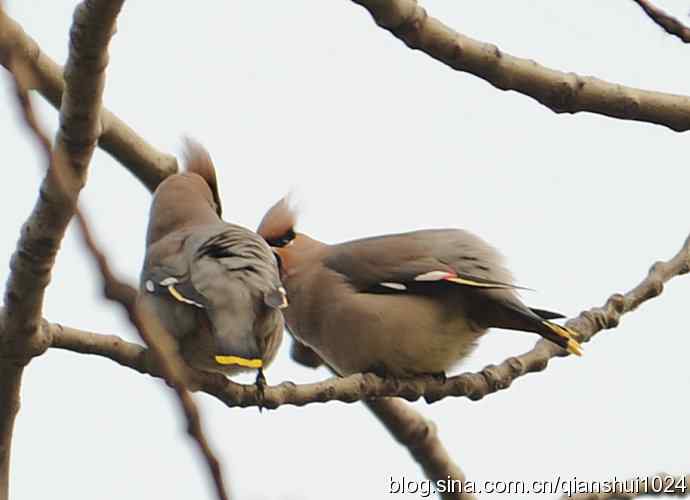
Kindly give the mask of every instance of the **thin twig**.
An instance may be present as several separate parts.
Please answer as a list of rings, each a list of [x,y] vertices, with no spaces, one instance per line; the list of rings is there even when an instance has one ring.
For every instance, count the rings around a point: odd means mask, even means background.
[[[200,413],[187,388],[185,377],[187,372],[185,363],[177,354],[176,350],[167,346],[163,339],[169,335],[155,318],[147,317],[137,305],[136,299],[137,291],[115,277],[110,268],[107,260],[94,241],[88,224],[82,212],[78,210],[75,214],[85,245],[96,260],[102,277],[104,294],[107,298],[120,304],[125,310],[130,321],[135,327],[146,344],[150,347],[154,361],[160,369],[162,376],[174,390],[187,420],[187,431],[196,443],[209,469],[219,500],[228,500],[221,466],[207,439],[203,429]]]
[[[685,43],[690,43],[690,28],[687,27],[676,18],[670,15],[647,0],[632,0],[639,5],[649,18],[667,32],[667,33],[675,36]]]

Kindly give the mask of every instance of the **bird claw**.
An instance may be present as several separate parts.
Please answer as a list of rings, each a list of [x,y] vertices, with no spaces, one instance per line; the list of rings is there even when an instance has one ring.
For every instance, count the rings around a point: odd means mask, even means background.
[[[431,376],[433,379],[443,384],[445,384],[447,380],[447,376],[445,372],[441,370],[441,372],[432,373]]]
[[[255,383],[257,391],[258,407],[261,413],[265,407],[266,408],[264,403],[265,399],[265,390],[267,386],[267,381],[262,369],[259,367]]]

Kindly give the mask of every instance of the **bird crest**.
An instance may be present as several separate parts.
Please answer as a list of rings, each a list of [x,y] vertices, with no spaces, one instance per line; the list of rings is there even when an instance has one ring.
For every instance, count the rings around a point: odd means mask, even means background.
[[[291,202],[290,194],[282,198],[269,209],[262,219],[256,232],[265,239],[271,247],[283,247],[287,245],[295,238],[296,234],[294,228],[296,223],[297,215],[296,210]]]
[[[202,145],[193,139],[185,136],[184,140],[185,152],[184,150],[185,172],[198,175],[205,181],[210,189],[216,208],[216,212],[220,218],[222,215],[222,207],[219,194],[215,168],[208,152]]]

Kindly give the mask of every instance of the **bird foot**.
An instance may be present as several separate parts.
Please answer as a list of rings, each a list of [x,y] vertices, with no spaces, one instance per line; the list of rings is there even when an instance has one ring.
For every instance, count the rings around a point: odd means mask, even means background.
[[[441,372],[432,373],[431,376],[434,380],[438,381],[443,384],[445,384],[447,380],[447,376],[445,372],[441,370]]]
[[[265,407],[264,400],[265,402],[265,390],[268,384],[265,376],[261,367],[258,371],[255,383],[257,389],[258,403],[259,401],[258,408],[261,413]]]

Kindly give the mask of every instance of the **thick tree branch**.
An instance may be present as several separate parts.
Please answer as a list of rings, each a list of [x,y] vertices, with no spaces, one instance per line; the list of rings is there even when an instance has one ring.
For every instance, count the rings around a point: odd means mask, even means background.
[[[156,150],[126,124],[111,112],[102,107],[100,115],[101,134],[98,140],[98,146],[108,153],[132,173],[151,191],[167,176],[177,171],[178,167],[175,157]],[[34,39],[27,35],[19,24],[0,10],[0,63],[9,70],[10,58],[17,64],[25,65],[31,77],[25,83],[27,88],[38,91],[55,108],[60,109],[65,87],[62,68],[41,51]]]
[[[4,301],[6,313],[3,318],[4,338],[29,336],[38,333],[45,287],[49,282],[53,262],[68,223],[75,211],[77,197],[86,180],[87,168],[100,132],[99,121],[101,97],[105,82],[104,70],[107,63],[107,46],[114,28],[115,19],[122,5],[121,1],[84,2],[76,8],[71,35],[70,54],[65,68],[66,78],[65,96],[60,111],[60,130],[57,136],[55,155],[47,150],[49,169],[41,186],[40,195],[32,213],[22,229],[22,233],[13,258]],[[32,72],[11,54],[9,59],[16,78],[18,95]],[[26,97],[20,96],[27,124],[35,127],[35,122]],[[42,146],[48,139],[41,138]]]
[[[647,0],[632,0],[639,5],[649,18],[667,32],[667,33],[675,36],[685,43],[690,43],[690,29],[674,17],[671,16],[661,9],[657,7]]]
[[[266,388],[262,399],[255,386],[234,383],[221,375],[198,372],[199,389],[215,397],[231,407],[242,407],[262,405],[272,409],[285,404],[300,406],[331,401],[351,402],[386,397],[400,397],[413,402],[423,396],[430,403],[450,396],[465,397],[475,400],[509,387],[515,379],[527,374],[544,370],[551,358],[567,356],[565,351],[551,343],[539,340],[533,349],[522,355],[509,358],[497,366],[488,366],[478,373],[466,373],[451,377],[444,382],[433,377],[399,380],[379,377],[371,373],[356,374],[343,378],[332,378],[321,382],[298,385],[288,382]],[[676,276],[688,273],[690,266],[690,235],[680,250],[671,260],[654,264],[647,275],[636,287],[624,294],[613,294],[603,306],[593,308],[568,321],[567,325],[579,332],[581,342],[587,342],[600,331],[616,327],[623,315],[635,309],[646,301],[657,296],[662,292],[664,283]],[[128,353],[119,350],[115,356],[108,340],[99,340],[92,336],[84,339],[72,330],[69,336],[53,339],[53,346],[78,352],[101,355],[138,371],[154,375],[141,360],[141,353],[130,348]]]
[[[571,496],[563,495],[560,500],[631,500],[643,496],[670,496],[687,497],[690,493],[688,486],[690,482],[690,474],[686,476],[673,476],[664,473],[660,473],[644,478],[637,478],[625,481],[624,483],[612,483],[613,491],[609,493],[576,493]]]
[[[14,424],[15,419],[20,407],[20,390],[23,367],[18,366],[10,361],[0,358],[0,404],[2,409],[0,412],[0,500],[9,500],[10,455]]]
[[[64,97],[60,112],[61,129],[57,139],[57,155],[48,154],[50,167],[40,189],[40,194],[33,211],[24,225],[11,264],[0,322],[0,409],[0,491],[0,500],[7,500],[9,493],[9,461],[13,424],[20,405],[19,394],[23,367],[33,357],[43,352],[51,342],[46,331],[40,327],[44,293],[49,282],[52,266],[68,223],[75,210],[78,195],[86,180],[86,172],[98,134],[97,126],[104,80],[104,70],[107,63],[107,46],[123,0],[117,1],[85,2],[76,7],[69,54],[65,72],[69,75],[65,82]],[[21,89],[32,73],[13,49],[3,57],[13,74],[27,123],[31,126],[36,123]],[[0,7],[0,22],[5,20],[5,13]],[[66,167],[58,172],[58,162]]]
[[[511,90],[527,95],[557,113],[575,113],[585,111],[621,119],[640,121],[663,125],[676,131],[690,130],[690,97],[638,89],[607,82],[593,77],[587,77],[546,68],[531,60],[519,58],[503,52],[494,45],[478,41],[458,33],[438,20],[428,15],[416,0],[352,0],[368,10],[377,24],[389,31],[411,48],[419,50],[456,70],[473,74],[501,90]]]

